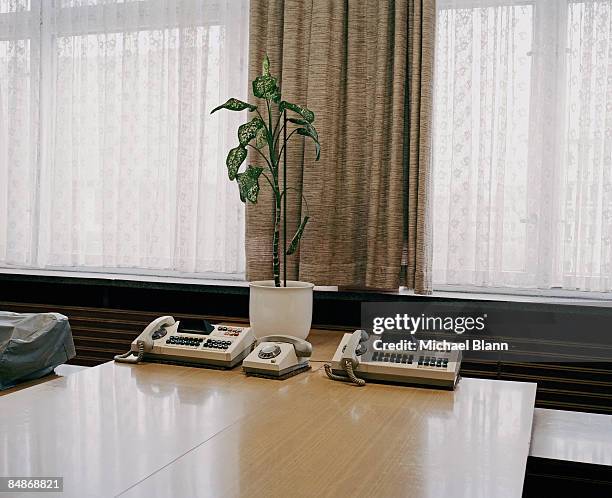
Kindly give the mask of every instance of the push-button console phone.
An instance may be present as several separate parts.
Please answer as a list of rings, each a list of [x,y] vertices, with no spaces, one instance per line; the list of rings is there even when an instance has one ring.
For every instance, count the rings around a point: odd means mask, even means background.
[[[374,342],[365,331],[358,330],[353,333],[344,334],[330,365],[325,365],[326,375],[335,380],[350,381],[361,386],[365,385],[365,379],[404,384],[453,389],[457,383],[461,361],[461,350],[442,351],[416,350],[412,351],[378,350],[373,347]]]
[[[131,350],[124,354],[115,356],[116,362],[137,363],[143,360],[150,361],[168,362],[199,366],[206,366],[226,368],[232,368],[243,360],[252,350],[256,339],[250,328],[246,328],[221,325],[213,325],[203,320],[198,323],[185,323],[181,326],[180,322],[169,316],[164,316],[153,321],[131,344]]]

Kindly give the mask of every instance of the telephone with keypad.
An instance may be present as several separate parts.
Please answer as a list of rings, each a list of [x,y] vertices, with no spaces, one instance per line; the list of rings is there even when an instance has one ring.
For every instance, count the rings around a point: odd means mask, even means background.
[[[325,371],[331,379],[351,382],[359,386],[365,385],[365,379],[376,381],[441,388],[453,390],[458,380],[461,361],[461,350],[437,351],[424,350],[416,348],[412,350],[387,350],[374,348],[374,340],[364,330],[358,330],[353,333],[344,334],[330,365],[325,364]]]
[[[204,320],[192,321],[176,321],[170,316],[163,316],[151,322],[137,338],[132,342],[130,351],[122,355],[115,356],[115,361],[127,363],[138,363],[142,361],[162,362],[183,364],[197,366],[205,366],[225,368],[232,368],[243,360],[251,351],[255,342],[255,337],[250,328],[221,325],[213,325]]]

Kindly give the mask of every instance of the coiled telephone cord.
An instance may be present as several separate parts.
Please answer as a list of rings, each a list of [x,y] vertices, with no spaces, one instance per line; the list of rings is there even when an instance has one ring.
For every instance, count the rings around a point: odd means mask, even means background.
[[[118,362],[129,363],[139,363],[143,359],[144,353],[144,341],[138,341],[137,345],[138,349],[138,353],[136,358],[131,357],[132,355],[132,351],[129,351],[123,354],[114,356],[114,360]]]
[[[334,374],[329,364],[324,364],[324,369],[328,377],[332,380],[347,382],[349,381],[360,387],[365,386],[366,381],[357,377],[354,372],[352,362],[348,359],[343,362],[343,367],[347,374],[348,378]]]

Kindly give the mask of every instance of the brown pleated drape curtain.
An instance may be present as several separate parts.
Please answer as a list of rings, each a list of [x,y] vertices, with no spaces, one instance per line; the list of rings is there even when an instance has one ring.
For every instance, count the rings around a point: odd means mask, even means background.
[[[287,260],[288,278],[310,281],[318,285],[387,289],[395,289],[404,284],[419,293],[429,293],[431,257],[428,196],[430,179],[432,96],[435,0],[252,0],[250,18],[250,80],[261,73],[261,61],[266,52],[270,57],[272,74],[279,79],[283,100],[305,105],[314,112],[322,149],[320,162],[316,162],[312,141],[295,138],[288,148],[288,239],[292,237],[301,217],[308,211],[310,218],[298,253]],[[271,246],[273,219],[273,205],[268,186],[262,181],[258,204],[247,206],[247,279],[252,280],[271,278]],[[257,163],[257,157],[251,154],[250,163]]]

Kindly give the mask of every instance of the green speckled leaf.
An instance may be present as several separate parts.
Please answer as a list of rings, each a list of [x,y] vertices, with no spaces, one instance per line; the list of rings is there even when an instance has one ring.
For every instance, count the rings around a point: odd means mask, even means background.
[[[258,179],[264,169],[260,167],[249,166],[245,172],[237,174],[236,179],[239,187],[240,197],[242,202],[250,201],[252,203],[256,203],[260,187],[259,186]]]
[[[232,111],[241,111],[249,108],[249,111],[253,111],[257,109],[257,106],[249,104],[240,100],[233,98],[231,98],[223,104],[215,108],[211,112],[211,114],[221,109],[226,109]]]
[[[310,123],[314,122],[315,118],[315,114],[310,110],[304,106],[299,105],[291,103],[285,101],[281,101],[279,107],[279,111],[282,113],[286,109],[295,112],[303,117],[306,121]]]
[[[309,125],[302,128],[297,128],[297,133],[300,135],[312,138],[315,144],[316,157],[316,161],[319,161],[320,157],[320,144],[318,138],[318,134],[316,130],[313,126]]]
[[[228,154],[226,161],[228,171],[228,175],[230,180],[234,180],[236,177],[240,166],[247,156],[247,151],[243,146],[238,146],[238,147],[231,149]]]
[[[267,54],[266,53],[262,62],[262,75],[269,76],[270,74],[270,63],[269,58]]]
[[[265,127],[261,127],[257,132],[255,139],[255,146],[257,149],[261,149],[267,145],[267,135]]]
[[[259,76],[252,82],[253,92],[256,97],[271,100],[275,102],[280,102],[280,90],[278,87],[276,79],[268,74],[269,75],[265,75]]]
[[[258,117],[254,117],[252,120],[242,125],[238,129],[238,138],[241,146],[246,146],[252,139],[256,137],[257,133],[260,129],[264,127],[263,121]]]
[[[298,247],[306,225],[309,219],[309,216],[305,216],[297,230],[294,236],[286,253],[288,255],[295,253]]]
[[[306,121],[302,119],[294,118],[287,118],[288,121],[296,125],[305,126],[310,124]]]

